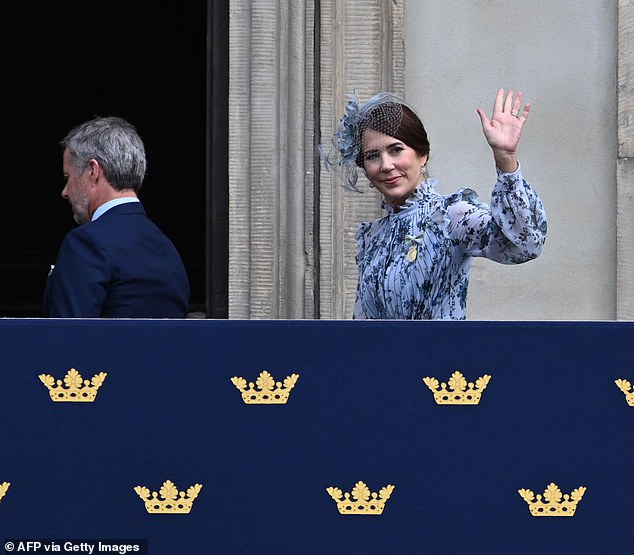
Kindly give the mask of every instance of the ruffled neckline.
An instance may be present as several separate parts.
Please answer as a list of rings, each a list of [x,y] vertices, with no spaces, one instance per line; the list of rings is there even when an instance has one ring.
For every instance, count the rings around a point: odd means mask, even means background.
[[[394,215],[398,216],[407,212],[416,207],[418,201],[424,200],[427,195],[435,193],[435,187],[437,183],[437,179],[433,178],[429,178],[419,184],[418,184],[410,196],[406,199],[404,203],[396,207],[393,207],[385,202],[385,200],[382,201],[382,208],[387,211],[387,216]]]

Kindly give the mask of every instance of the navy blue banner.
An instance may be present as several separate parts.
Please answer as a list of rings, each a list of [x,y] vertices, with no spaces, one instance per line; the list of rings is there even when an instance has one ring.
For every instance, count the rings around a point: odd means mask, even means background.
[[[634,323],[580,323],[273,321],[149,321],[1,320],[0,325],[0,485],[9,483],[0,502],[0,541],[66,538],[95,538],[120,544],[147,539],[149,554],[410,553],[466,554],[623,553],[632,550],[634,509],[632,458],[634,410],[614,380],[634,381]],[[486,374],[491,376],[478,406],[440,406],[422,378],[431,377],[446,383],[457,370],[471,383]],[[525,489],[541,495],[552,482],[566,495],[581,487],[586,488],[573,517],[534,517],[518,490]],[[327,487],[351,493],[360,480],[376,493],[389,484],[394,487],[381,515],[341,515]],[[232,377],[254,383],[264,370],[278,383],[297,373],[287,404],[245,404]],[[86,381],[105,372],[93,402],[53,402],[42,375],[62,380],[72,368]],[[183,507],[191,493],[190,513],[168,514],[151,496],[162,491]]]

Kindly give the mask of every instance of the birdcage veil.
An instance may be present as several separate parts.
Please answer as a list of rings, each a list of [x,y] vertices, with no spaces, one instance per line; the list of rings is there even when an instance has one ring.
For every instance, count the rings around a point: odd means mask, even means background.
[[[357,186],[359,174],[358,170],[363,164],[361,139],[365,130],[372,129],[389,136],[395,136],[403,120],[403,105],[413,110],[402,97],[390,92],[380,92],[362,106],[356,93],[349,95],[343,115],[334,131],[328,150],[321,145],[319,151],[326,169],[343,172],[343,186],[361,193]]]

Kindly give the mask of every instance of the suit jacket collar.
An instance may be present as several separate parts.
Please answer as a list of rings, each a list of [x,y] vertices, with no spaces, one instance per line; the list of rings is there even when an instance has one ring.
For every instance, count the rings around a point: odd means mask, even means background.
[[[99,216],[96,221],[103,217],[107,215],[124,214],[145,214],[144,207],[140,201],[136,201],[115,205],[108,209]]]

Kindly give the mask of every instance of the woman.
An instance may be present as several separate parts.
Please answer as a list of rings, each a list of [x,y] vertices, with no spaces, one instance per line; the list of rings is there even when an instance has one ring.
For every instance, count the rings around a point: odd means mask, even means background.
[[[434,190],[437,181],[427,176],[426,166],[429,155],[429,144],[425,129],[417,115],[402,99],[390,93],[381,93],[362,106],[352,97],[332,141],[337,151],[324,157],[328,166],[335,163],[344,169],[346,185],[358,191],[356,165],[362,169],[370,182],[383,196],[383,208],[388,212],[382,219],[361,223],[357,233],[359,277],[354,318],[393,319],[465,319],[467,293],[472,257],[479,256],[504,264],[519,264],[535,258],[541,253],[546,235],[546,216],[539,196],[524,179],[516,153],[522,129],[530,110],[530,103],[526,103],[522,111],[522,93],[500,89],[497,94],[491,119],[481,109],[477,110],[487,142],[492,149],[497,171],[497,180],[492,193],[490,207],[480,202],[472,189],[464,188],[449,196],[442,196]]]

